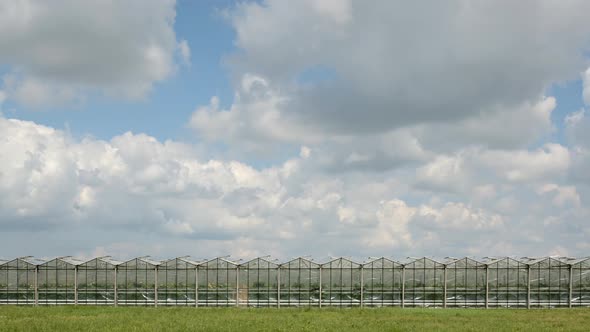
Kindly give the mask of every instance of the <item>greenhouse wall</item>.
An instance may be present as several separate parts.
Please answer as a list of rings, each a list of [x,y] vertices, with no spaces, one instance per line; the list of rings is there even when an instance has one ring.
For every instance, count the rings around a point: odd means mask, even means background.
[[[116,285],[115,300],[118,305],[157,306],[156,294],[157,290],[157,267],[160,263],[150,261],[145,258],[136,258],[117,265],[116,272]]]
[[[116,275],[116,266],[120,263],[106,258],[95,258],[77,266],[77,277],[76,281],[77,285],[77,299],[76,304],[91,305],[115,305]]]
[[[270,307],[278,306],[279,293],[278,280],[278,264],[266,260],[261,258],[257,258],[240,265],[239,272],[239,296],[240,305],[262,307]]]
[[[192,260],[187,256],[160,261],[143,256],[123,262],[107,257],[98,257],[84,262],[70,257],[61,257],[43,261],[28,256],[11,260],[0,260],[0,305],[76,305],[224,307],[233,306],[256,307],[424,307],[522,308],[590,307],[590,258],[579,259],[563,257],[519,258],[505,257],[478,259],[468,258],[438,260],[425,257],[400,261],[382,257],[361,262],[346,258],[334,258],[322,263],[301,257],[282,263],[264,256],[243,262],[222,257],[206,260]]]
[[[198,265],[197,272],[197,277],[198,283],[197,292],[198,300],[195,306],[238,306],[238,295],[239,291],[238,287],[239,265],[235,263],[222,258],[216,258]]]
[[[320,305],[320,274],[321,270],[319,264],[303,258],[297,258],[281,265],[277,273],[280,287],[279,292],[279,301],[278,306],[304,306],[311,307]]]
[[[197,263],[184,258],[175,258],[164,262],[158,266],[158,304],[169,306],[195,306],[196,302],[197,268]]]

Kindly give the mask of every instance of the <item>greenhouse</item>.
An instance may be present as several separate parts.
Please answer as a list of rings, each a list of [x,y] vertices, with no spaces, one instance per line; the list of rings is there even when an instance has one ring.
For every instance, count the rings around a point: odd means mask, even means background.
[[[98,257],[77,266],[77,296],[77,300],[76,304],[95,305],[115,305],[116,278],[116,268],[121,262],[115,261],[107,257]]]
[[[303,258],[297,258],[281,265],[277,272],[280,288],[278,292],[279,296],[279,301],[278,306],[319,306],[320,282],[320,264],[315,263],[310,260]]]
[[[384,257],[368,259],[362,262],[342,257],[320,262],[301,257],[282,263],[266,257],[235,261],[223,256],[207,260],[194,260],[187,256],[164,260],[155,260],[149,257],[140,257],[125,261],[115,260],[110,257],[98,257],[85,261],[66,256],[45,260],[26,257],[0,260],[0,304],[25,305],[191,306],[298,307],[471,307],[488,308],[509,307],[513,308],[590,307],[590,258],[549,257],[531,258],[498,257],[478,259],[468,257],[439,259],[425,257],[408,259],[401,261]]]

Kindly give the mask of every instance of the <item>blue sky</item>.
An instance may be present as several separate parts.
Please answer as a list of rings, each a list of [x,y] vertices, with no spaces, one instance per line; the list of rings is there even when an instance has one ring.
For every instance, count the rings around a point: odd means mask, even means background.
[[[196,139],[184,124],[197,106],[208,104],[211,96],[218,96],[222,106],[229,107],[233,99],[230,73],[224,60],[227,56],[238,51],[235,46],[235,33],[224,13],[233,8],[238,2],[225,0],[223,1],[179,1],[176,6],[177,10],[174,29],[178,38],[187,40],[190,46],[197,47],[198,51],[191,54],[191,65],[181,69],[165,81],[158,82],[153,91],[142,100],[126,100],[106,98],[99,93],[89,95],[88,100],[78,104],[42,109],[22,107],[8,100],[3,107],[8,114],[17,118],[68,130],[77,137],[90,135],[99,139],[107,139],[125,132],[146,133],[161,140],[171,139],[187,141]],[[558,142],[563,142],[563,120],[569,113],[582,109],[584,105],[581,94],[583,84],[580,79],[554,83],[547,90],[546,94],[557,97],[559,101],[551,116],[553,122],[557,130],[552,135]],[[336,73],[326,65],[318,64],[301,72],[296,79],[301,84],[320,82],[333,79]],[[10,71],[10,66],[4,65],[2,72],[6,73]]]
[[[40,0],[0,2],[0,198],[0,243],[0,255],[115,255],[123,258],[146,254],[162,257],[208,252],[207,256],[230,254],[239,257],[268,254],[283,258],[299,255],[437,255],[588,255],[590,184],[590,122],[587,110],[590,103],[590,24],[582,14],[590,10],[588,2],[494,2],[471,5],[466,1],[409,3],[399,1],[356,2],[347,0],[323,1],[125,1],[110,3],[59,0],[51,6]],[[25,254],[17,244],[31,237],[37,240]],[[155,248],[147,245],[145,239],[159,243]]]
[[[100,139],[108,139],[113,136],[129,131],[147,133],[159,139],[190,139],[183,127],[190,115],[197,105],[207,104],[211,96],[218,95],[225,104],[230,103],[233,97],[228,73],[223,64],[223,56],[233,51],[234,32],[223,17],[223,11],[232,6],[232,1],[179,1],[177,5],[177,14],[174,27],[178,38],[186,39],[190,45],[199,45],[199,51],[192,54],[190,67],[181,69],[169,79],[158,83],[153,92],[140,101],[113,100],[103,97],[99,94],[91,95],[88,100],[82,104],[43,110],[22,108],[9,101],[4,106],[4,110],[18,109],[14,116],[25,120],[29,120],[62,129],[68,126],[73,134],[77,136],[91,135]],[[3,72],[8,72],[9,68],[4,68]]]

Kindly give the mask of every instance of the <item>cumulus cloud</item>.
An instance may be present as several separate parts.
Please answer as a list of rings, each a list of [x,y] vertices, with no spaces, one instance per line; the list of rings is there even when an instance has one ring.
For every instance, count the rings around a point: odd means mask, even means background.
[[[19,255],[23,239],[29,241],[31,251],[47,250],[45,236],[60,244],[48,249],[57,254],[100,254],[173,256],[186,254],[250,256],[268,254],[283,257],[306,254],[383,255],[385,250],[397,256],[448,253],[455,255],[547,254],[558,251],[576,255],[587,249],[590,188],[587,170],[590,164],[588,117],[583,109],[565,117],[566,142],[552,140],[556,125],[551,120],[559,101],[547,94],[547,87],[556,82],[579,77],[589,39],[590,26],[584,14],[588,2],[559,3],[550,1],[430,4],[389,1],[269,1],[240,3],[227,14],[236,31],[237,51],[226,59],[236,90],[228,108],[215,96],[192,113],[188,125],[208,148],[199,149],[187,142],[157,139],[147,134],[129,132],[103,140],[91,137],[73,138],[67,132],[32,122],[0,117],[0,240],[11,250],[2,255]],[[177,40],[173,29],[174,1],[74,4],[61,11],[38,1],[0,2],[0,48],[0,62],[10,66],[1,83],[6,98],[35,107],[81,102],[92,91],[143,98],[154,84],[172,75],[178,63],[190,66],[191,48],[185,40]],[[253,156],[280,155],[270,161]]]
[[[540,194],[544,194],[553,193],[554,197],[552,202],[557,206],[562,207],[568,203],[574,204],[572,206],[579,207],[581,201],[579,195],[575,186],[560,186],[556,184],[550,183],[551,184],[546,184],[539,187],[538,192]]]
[[[376,213],[377,226],[371,236],[365,239],[366,245],[371,246],[391,248],[410,245],[412,239],[407,227],[408,224],[416,213],[416,208],[410,207],[403,201],[399,200],[390,200],[392,201],[382,202],[380,209]]]
[[[227,110],[220,109],[220,102],[218,97],[212,97],[209,105],[199,107],[192,115],[188,125],[194,129],[201,138],[211,141],[224,141],[247,150],[260,150],[279,143],[310,143],[317,142],[320,134],[315,135],[296,123],[282,112],[282,105],[289,99],[273,88],[268,80],[256,75],[246,74],[242,78],[235,94],[232,106]]]
[[[201,139],[211,142],[222,142],[234,150],[262,152],[268,154],[290,145],[313,145],[322,167],[334,171],[362,170],[381,171],[413,163],[426,161],[441,153],[452,153],[472,147],[509,150],[524,148],[553,132],[554,127],[551,121],[551,114],[557,104],[555,97],[540,97],[533,102],[526,102],[513,108],[499,107],[490,113],[479,113],[451,123],[425,123],[393,129],[385,132],[336,134],[321,129],[321,125],[301,122],[286,110],[286,105],[293,97],[284,94],[268,80],[259,76],[247,74],[242,77],[231,106],[227,109],[221,109],[219,99],[213,96],[209,104],[195,109],[188,124]]]
[[[2,111],[2,106],[6,99],[6,93],[4,91],[0,90],[0,116]]]
[[[583,99],[586,105],[590,105],[590,68],[589,68],[583,73],[582,77],[583,81]]]
[[[316,124],[326,131],[338,133],[387,131],[393,128],[425,122],[442,122],[462,119],[482,113],[490,113],[499,108],[513,108],[528,102],[533,104],[551,83],[578,77],[590,39],[590,25],[582,13],[590,9],[588,1],[576,1],[565,4],[552,1],[501,1],[475,4],[469,1],[413,3],[398,1],[374,1],[369,4],[347,1],[323,4],[321,9],[313,2],[301,1],[294,5],[291,1],[269,0],[242,4],[231,12],[230,18],[237,35],[236,43],[240,50],[231,60],[233,71],[238,74],[252,72],[270,79],[291,97],[285,109],[303,122]],[[318,79],[312,72],[318,65],[333,73],[328,80]]]
[[[154,84],[167,78],[176,70],[175,55],[178,51],[183,61],[189,61],[190,49],[186,40],[179,41],[178,48],[173,26],[175,18],[175,0],[114,2],[94,1],[81,3],[77,1],[65,0],[50,2],[31,0],[17,1],[0,1],[0,63],[8,67],[10,72],[4,78],[4,85],[9,97],[24,105],[34,107],[58,105],[77,100],[91,91],[95,91],[126,98],[144,98]]]
[[[442,155],[438,156],[433,160],[426,164],[420,167],[416,171],[416,184],[420,187],[437,190],[458,191],[464,189],[464,187],[468,182],[469,173],[465,166],[465,162],[464,157],[460,154],[453,156],[448,156]]]
[[[473,229],[490,228],[496,228],[503,225],[504,221],[502,216],[498,214],[492,214],[481,209],[473,209],[461,203],[448,202],[438,210],[428,206],[422,206],[418,213],[419,216],[430,221],[430,227],[437,228],[441,228],[455,229],[458,231]]]
[[[464,148],[453,154],[441,154],[416,168],[413,187],[420,190],[458,195],[462,196],[469,195],[480,201],[486,198],[494,198],[506,207],[512,204],[495,197],[497,193],[496,186],[501,183],[506,186],[535,184],[539,185],[549,179],[565,182],[572,165],[572,155],[568,148],[561,145],[549,143],[535,150],[522,149],[508,150],[497,150],[481,148]]]
[[[586,110],[583,109],[576,112],[571,113],[566,116],[564,123],[567,136],[569,142],[572,146],[572,163],[571,176],[573,180],[581,181],[585,183],[590,183],[590,173],[587,171],[590,167],[590,119],[587,114]]]
[[[383,250],[394,250],[401,255],[431,253],[433,241],[443,243],[445,249],[457,254],[486,253],[494,248],[495,242],[476,244],[473,239],[500,236],[507,242],[511,237],[503,234],[509,226],[519,247],[544,253],[541,239],[575,253],[580,234],[584,234],[585,195],[575,188],[559,182],[562,148],[553,144],[532,152],[519,152],[513,155],[496,152],[465,153],[459,159],[444,156],[421,162],[425,171],[414,174],[408,166],[381,172],[345,172],[336,177],[319,166],[321,159],[314,148],[302,147],[297,155],[277,165],[259,168],[240,161],[203,158],[190,144],[173,141],[159,141],[149,135],[128,133],[104,141],[88,137],[77,140],[60,130],[26,121],[0,118],[0,206],[2,238],[10,250],[4,255],[19,254],[18,238],[48,236],[69,244],[52,249],[55,254],[66,254],[72,251],[89,254],[98,248],[114,253],[125,252],[125,256],[142,253],[169,256],[190,253],[200,250],[208,255],[235,253],[268,253],[281,257],[304,253],[323,255],[327,252],[355,255],[382,254]],[[451,193],[412,188],[412,182],[423,176],[445,187],[444,178],[456,179],[469,172],[473,173],[459,190]],[[526,187],[536,183],[532,193],[548,199],[553,211],[533,200]],[[511,177],[512,173],[521,174],[526,167],[548,164],[532,175]],[[487,174],[477,167],[478,158],[489,163]],[[546,238],[546,229],[562,232],[559,238]],[[31,245],[31,251],[47,249],[41,240]],[[74,243],[65,240],[73,236],[87,240]],[[539,178],[556,180],[545,187]],[[547,226],[534,229],[537,221],[542,219]],[[322,243],[321,248],[310,248],[309,243]],[[573,234],[564,227],[581,229]],[[512,181],[518,181],[525,186],[511,186]],[[557,166],[547,162],[554,155]],[[564,238],[572,239],[570,247]],[[521,239],[520,231],[528,234]]]
[[[499,107],[492,111],[485,113],[475,113],[462,120],[449,123],[420,124],[412,127],[411,132],[425,147],[438,151],[450,151],[470,145],[477,146],[483,146],[494,149],[510,149],[526,147],[551,133],[554,127],[551,120],[551,115],[557,104],[555,97],[540,97],[531,102],[526,102],[514,107]]]
[[[191,52],[190,47],[187,41],[183,39],[178,44],[178,49],[183,62],[186,65],[190,65],[191,61]]]
[[[568,149],[562,145],[549,143],[534,151],[487,151],[482,153],[480,160],[482,164],[491,168],[500,176],[511,182],[521,182],[539,180],[550,177],[559,179],[567,175],[567,172],[570,166],[570,153]]]

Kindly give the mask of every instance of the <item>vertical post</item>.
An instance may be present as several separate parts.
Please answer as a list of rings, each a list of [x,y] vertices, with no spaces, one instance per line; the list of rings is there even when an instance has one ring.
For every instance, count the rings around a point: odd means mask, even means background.
[[[364,265],[361,264],[360,269],[361,273],[360,280],[360,305],[361,309],[363,307],[364,295]]]
[[[199,306],[198,291],[199,286],[198,271],[198,264],[195,268],[195,307],[197,307]]]
[[[78,305],[78,266],[75,266],[74,273],[74,304],[77,305]]]
[[[277,270],[277,307],[280,308],[281,301],[280,297],[281,291],[281,281],[280,274],[281,268],[280,270],[280,265],[278,265]]]
[[[573,268],[571,264],[568,264],[569,277],[568,292],[568,308],[570,308],[572,307],[572,303],[573,295],[572,297],[573,291],[573,284],[572,286],[573,280]]]
[[[236,266],[236,307],[239,307],[239,273],[239,266]]]
[[[485,309],[488,309],[489,305],[489,267],[486,263],[485,268]]]
[[[322,267],[320,264],[319,271],[319,306],[321,309],[322,305]]]
[[[530,265],[527,265],[527,303],[527,309],[530,309]]]
[[[445,263],[443,266],[443,308],[446,308],[447,306],[447,266]],[[456,291],[456,288],[455,289]]]
[[[158,305],[158,268],[159,267],[155,266],[154,271],[154,280],[155,284],[154,287],[154,306],[157,307]]]
[[[38,293],[38,278],[39,270],[38,266],[36,266],[34,271],[34,305],[37,306],[38,306],[38,298],[39,300]]]
[[[118,274],[118,266],[115,266],[114,269],[114,306],[117,307],[118,305],[118,284],[117,280]]]
[[[401,297],[401,307],[404,308],[405,306],[405,265],[402,265],[402,274]]]

